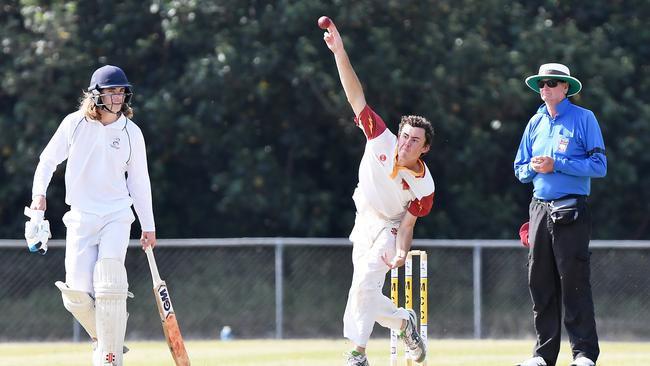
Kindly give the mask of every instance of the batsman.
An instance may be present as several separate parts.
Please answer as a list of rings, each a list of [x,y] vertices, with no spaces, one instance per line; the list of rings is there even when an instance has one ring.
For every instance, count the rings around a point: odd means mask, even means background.
[[[366,139],[365,150],[359,168],[359,181],[353,195],[357,213],[354,227],[350,236],[353,246],[352,260],[354,268],[353,277],[344,316],[344,336],[354,344],[354,348],[347,357],[347,366],[367,366],[366,346],[376,322],[385,327],[398,331],[406,344],[411,358],[421,363],[426,357],[425,347],[417,331],[417,318],[414,311],[396,307],[382,292],[386,274],[391,269],[403,265],[412,243],[414,227],[418,218],[430,213],[434,196],[434,183],[428,168],[421,158],[429,151],[433,136],[433,126],[423,116],[402,116],[397,136],[388,130],[383,120],[367,104],[361,84],[350,62],[339,33],[333,22],[329,22],[324,37],[325,44],[333,52],[341,82],[347,98],[356,116],[355,123],[364,132]]]
[[[130,206],[134,206],[142,228],[141,243],[144,248],[155,246],[156,240],[150,184],[143,133],[132,120],[133,111],[129,104],[132,96],[131,87],[123,70],[116,66],[106,65],[96,70],[92,75],[88,88],[84,91],[79,109],[65,117],[42,153],[34,177],[30,210],[41,214],[32,216],[42,218],[46,207],[46,192],[56,167],[67,159],[65,174],[65,203],[71,207],[62,219],[66,227],[65,282],[57,281],[56,285],[61,291],[64,306],[79,322],[91,337],[94,349],[92,359],[94,366],[122,366],[127,319],[126,300],[129,295],[126,269],[124,265],[131,227],[135,219]],[[30,232],[31,236],[39,237],[36,233]]]

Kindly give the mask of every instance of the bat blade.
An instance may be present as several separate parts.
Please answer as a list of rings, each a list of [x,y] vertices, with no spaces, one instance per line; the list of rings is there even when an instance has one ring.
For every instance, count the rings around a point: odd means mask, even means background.
[[[154,289],[154,291],[165,338],[173,358],[177,366],[190,366],[190,362],[180,330],[165,281],[161,281]]]
[[[175,314],[170,314],[165,322],[163,326],[166,334],[166,339],[171,353],[173,358],[177,365],[182,366],[190,365],[189,357],[188,357],[176,318]]]
[[[152,247],[148,246],[145,250],[152,277],[153,290],[161,321],[165,338],[176,366],[190,366],[190,362],[178,324],[167,287],[166,282],[161,279],[158,270]]]

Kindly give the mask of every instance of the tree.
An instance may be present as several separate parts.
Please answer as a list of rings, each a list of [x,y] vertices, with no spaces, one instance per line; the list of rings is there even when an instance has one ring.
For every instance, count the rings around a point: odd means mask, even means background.
[[[609,175],[592,183],[596,238],[644,239],[650,233],[646,186],[650,179],[644,141],[650,132],[645,119],[650,107],[643,97],[650,87],[648,65],[650,32],[644,28],[650,4],[603,0],[560,3],[555,1],[515,2],[501,0],[427,1],[359,1],[345,5],[337,1],[142,1],[11,1],[0,6],[2,80],[0,90],[0,236],[21,237],[23,220],[21,207],[29,201],[32,175],[40,153],[62,118],[74,109],[93,69],[107,63],[121,65],[134,85],[135,122],[143,129],[147,143],[159,237],[283,236],[346,236],[353,224],[354,210],[351,198],[364,141],[341,89],[332,56],[322,42],[322,31],[315,25],[319,15],[328,14],[341,30],[352,61],[364,85],[368,101],[395,131],[401,114],[420,114],[432,120],[436,130],[432,151],[426,159],[436,182],[437,192],[433,212],[416,226],[418,238],[515,238],[517,228],[526,219],[531,187],[516,182],[511,165],[525,124],[542,101],[522,83],[542,62],[565,62],[586,87],[573,101],[594,111],[603,129],[609,162]],[[48,192],[49,217],[56,237],[63,237],[63,171],[58,170]]]

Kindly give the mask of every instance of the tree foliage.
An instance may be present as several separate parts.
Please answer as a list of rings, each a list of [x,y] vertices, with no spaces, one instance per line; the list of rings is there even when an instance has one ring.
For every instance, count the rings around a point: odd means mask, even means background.
[[[646,96],[650,88],[650,31],[646,27],[650,5],[642,1],[506,1],[502,0],[354,1],[281,0],[277,1],[189,0],[113,1],[10,0],[0,5],[0,216],[2,237],[20,237],[24,220],[21,207],[30,201],[32,179],[38,156],[63,117],[74,110],[93,70],[106,63],[122,66],[135,86],[134,119],[145,133],[159,237],[286,236],[346,236],[353,224],[354,208],[351,198],[364,141],[343,93],[332,56],[323,43],[316,19],[325,13],[335,20],[370,103],[394,131],[401,114],[421,114],[433,121],[437,133],[427,160],[436,182],[435,209],[416,226],[417,238],[514,238],[519,225],[526,219],[531,186],[518,183],[511,166],[524,126],[541,101],[522,81],[544,62],[565,62],[585,86],[573,102],[594,111],[603,129],[609,163],[608,177],[592,181],[592,203],[595,213],[595,238],[642,239],[650,233],[650,215],[647,211],[650,159],[643,151],[650,127],[646,120],[650,109]],[[48,189],[48,213],[58,237],[65,231],[59,219],[65,211],[62,166]]]

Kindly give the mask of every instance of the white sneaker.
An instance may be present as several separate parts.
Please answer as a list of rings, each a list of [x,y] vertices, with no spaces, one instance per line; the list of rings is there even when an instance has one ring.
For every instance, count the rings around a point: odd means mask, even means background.
[[[408,311],[409,317],[405,328],[400,335],[403,339],[408,349],[408,351],[411,357],[415,362],[419,363],[423,362],[426,357],[426,349],[424,344],[418,332],[417,323],[417,316],[413,310],[409,309]]]
[[[577,358],[569,365],[572,366],[595,366],[595,363],[590,359],[582,356]]]
[[[516,365],[517,366],[547,366],[546,362],[545,361],[542,357],[538,356],[529,359],[523,362]]]
[[[351,352],[347,354],[347,359],[346,366],[369,366],[369,363],[365,354],[357,354],[355,355]]]

